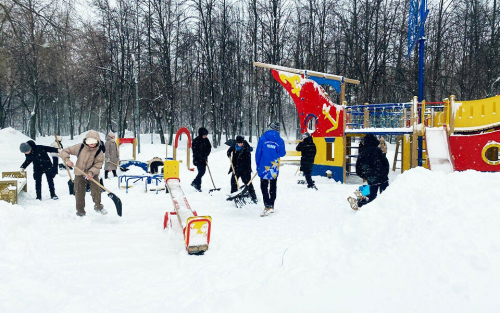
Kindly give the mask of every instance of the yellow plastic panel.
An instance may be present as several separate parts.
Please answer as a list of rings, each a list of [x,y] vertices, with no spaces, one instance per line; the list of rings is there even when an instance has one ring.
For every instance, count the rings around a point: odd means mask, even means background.
[[[173,178],[179,178],[179,161],[173,160],[167,160],[165,161],[164,162],[164,179]]]
[[[459,107],[455,115],[454,126],[456,131],[471,131],[490,128],[500,125],[500,113],[496,111],[500,102],[500,96],[492,97],[478,100],[468,101],[455,101],[455,105]]]
[[[339,166],[339,167],[344,165],[343,148],[344,141],[343,137],[335,137],[335,141],[330,145],[326,142],[324,137],[314,137],[313,139],[316,146],[317,152],[315,157],[314,164],[322,165],[335,166]],[[328,156],[333,156],[333,160],[328,160]],[[327,147],[332,147],[331,149],[327,149]]]

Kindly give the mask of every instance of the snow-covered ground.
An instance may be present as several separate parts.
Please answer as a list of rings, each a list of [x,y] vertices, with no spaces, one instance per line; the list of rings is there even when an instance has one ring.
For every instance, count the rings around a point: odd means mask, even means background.
[[[180,227],[176,222],[172,230],[163,230],[164,213],[173,209],[169,194],[143,191],[143,184],[138,183],[126,193],[120,189],[116,178],[104,181],[106,186],[123,201],[123,217],[118,217],[111,200],[103,194],[103,203],[109,212],[105,217],[93,211],[91,197],[87,194],[87,217],[77,219],[74,198],[68,194],[67,173],[63,170],[55,179],[59,201],[50,200],[47,184],[43,182],[43,202],[36,201],[31,165],[29,169],[28,193],[22,193],[18,206],[0,201],[0,312],[360,312],[496,312],[500,304],[497,293],[500,288],[500,219],[498,190],[500,173],[465,172],[446,174],[418,168],[399,174],[392,173],[389,188],[372,203],[355,212],[345,199],[359,186],[359,180],[351,179],[345,185],[315,176],[318,192],[297,184],[296,165],[282,166],[279,179],[275,214],[264,218],[259,216],[263,208],[258,178],[254,181],[260,203],[239,209],[225,199],[230,190],[229,163],[226,156],[226,145],[212,151],[209,162],[216,186],[223,189],[210,195],[207,191],[213,186],[207,173],[203,179],[202,193],[195,192],[190,184],[197,172],[187,171],[184,160],[180,172],[181,184],[191,206],[200,215],[211,215],[213,224],[210,248],[202,257],[186,254]],[[0,130],[0,171],[18,170],[24,159],[18,148],[20,143],[30,139],[10,128]],[[142,136],[140,160],[146,161],[156,156],[165,157],[165,147],[156,135],[152,144],[149,134]],[[181,142],[177,155],[186,158],[186,139]],[[53,137],[36,138],[38,144],[51,144]],[[82,135],[71,142],[64,136],[63,145],[68,146],[81,141]],[[394,146],[390,144],[388,154],[391,165]]]

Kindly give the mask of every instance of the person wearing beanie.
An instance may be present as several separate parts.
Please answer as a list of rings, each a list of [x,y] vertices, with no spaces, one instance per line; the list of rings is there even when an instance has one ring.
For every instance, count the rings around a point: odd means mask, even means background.
[[[231,174],[231,193],[238,191],[237,186],[236,179],[241,178],[241,179],[245,185],[249,183],[251,179],[251,174],[252,170],[251,165],[251,152],[253,149],[244,138],[243,136],[237,136],[234,144],[230,146],[227,151],[227,155],[231,160],[234,170],[235,174],[234,175],[231,166],[229,169],[229,174]],[[250,184],[248,189],[253,202],[257,203],[257,198],[253,184]]]
[[[316,153],[316,147],[312,137],[308,132],[306,132],[302,141],[297,145],[296,150],[301,152],[301,156],[300,169],[303,173],[307,182],[307,187],[313,189],[317,189],[311,177],[314,161]]]
[[[99,182],[99,174],[104,162],[104,150],[102,146],[98,132],[94,130],[90,130],[87,134],[82,143],[79,143],[70,147],[63,149],[60,155],[67,165],[72,167],[74,166],[83,172],[81,172],[75,169],[74,189],[75,193],[77,216],[81,217],[86,215],[85,207],[86,185],[91,178]],[[94,203],[94,210],[103,215],[108,214],[101,203],[101,187],[94,183],[90,182],[91,195]],[[71,154],[77,156],[77,160],[75,165],[70,159]]]
[[[106,135],[105,152],[105,163],[104,167],[105,173],[105,179],[108,179],[108,172],[112,171],[114,177],[117,177],[117,165],[119,161],[119,150],[115,140],[117,135],[111,131]]]
[[[279,158],[285,156],[286,152],[284,142],[279,133],[280,126],[279,122],[272,122],[269,126],[269,128],[259,139],[255,155],[258,174],[261,180],[261,191],[262,191],[265,208],[261,215],[263,217],[269,215],[270,213],[274,213],[274,205],[277,193],[277,181],[279,173]]]
[[[357,158],[356,167],[356,174],[363,179],[365,179],[370,187],[370,193],[367,198],[356,203],[351,204],[352,208],[356,210],[360,207],[369,203],[375,199],[379,190],[381,194],[389,185],[388,172],[389,174],[389,163],[386,157],[378,146],[380,143],[378,139],[372,134],[367,134],[364,139],[364,148]]]
[[[201,192],[201,188],[202,178],[205,174],[208,158],[209,154],[210,156],[212,146],[208,138],[207,139],[208,131],[206,128],[202,127],[198,131],[198,136],[192,141],[193,163],[198,169],[198,173],[196,177],[191,184],[197,191]]]
[[[52,173],[53,165],[48,154],[49,153],[58,153],[59,149],[47,146],[40,145],[36,145],[34,141],[32,140],[20,145],[20,151],[25,154],[26,160],[21,166],[20,170],[23,174],[26,168],[33,162],[33,177],[35,181],[36,197],[37,200],[42,200],[41,185],[42,175],[45,174],[49,188],[50,194],[53,201],[58,199],[55,190]]]

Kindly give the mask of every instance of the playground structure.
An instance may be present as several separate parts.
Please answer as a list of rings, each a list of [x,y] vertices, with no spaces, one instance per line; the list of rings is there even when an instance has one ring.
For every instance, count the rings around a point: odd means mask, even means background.
[[[174,207],[174,211],[170,212],[166,212],[164,219],[164,228],[172,227],[172,216],[177,216],[179,222],[183,231],[186,248],[189,254],[202,254],[209,248],[212,220],[210,216],[198,216],[196,211],[192,210],[180,185],[179,172],[179,162],[175,160],[168,160],[164,162],[164,176],[166,188],[166,192],[170,194]]]
[[[188,141],[186,151],[187,149],[187,157],[186,155],[187,162],[186,160],[188,170],[193,171],[195,169],[190,167],[190,162],[191,156],[190,158],[190,153],[192,142],[191,136],[189,131],[187,128],[183,127],[177,131],[175,138],[175,141],[173,149],[173,160],[177,160],[177,151],[179,140],[179,139],[183,133],[187,135]],[[168,143],[166,146],[166,157],[168,160]]]
[[[26,172],[22,173],[18,171],[13,172],[3,172],[0,181],[0,200],[8,202],[12,204],[17,204],[18,202],[19,195],[21,191],[27,192],[27,178]]]
[[[133,158],[134,162],[136,160],[137,144],[137,138],[117,138],[116,141],[118,150],[121,144],[132,144],[133,152]],[[125,161],[127,160],[122,160]]]
[[[310,132],[317,148],[312,175],[330,176],[337,181],[346,182],[346,176],[355,174],[353,168],[359,147],[354,144],[356,138],[361,138],[370,133],[381,136],[396,136],[397,141],[393,170],[396,170],[396,161],[400,162],[401,172],[417,166],[422,166],[432,170],[448,172],[471,169],[481,171],[500,171],[499,151],[500,147],[500,96],[477,100],[457,102],[454,95],[441,102],[418,101],[416,97],[406,103],[348,105],[344,100],[346,82],[356,84],[357,81],[334,75],[289,68],[255,62],[254,66],[269,68],[273,77],[286,89],[296,105],[301,125],[301,132]],[[327,96],[320,84],[329,84],[340,92],[342,105],[334,104]],[[398,161],[399,151],[401,149],[401,157]]]

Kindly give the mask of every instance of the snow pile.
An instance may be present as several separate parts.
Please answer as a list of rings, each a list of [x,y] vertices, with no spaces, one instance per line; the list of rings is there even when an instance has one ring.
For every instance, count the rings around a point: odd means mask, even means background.
[[[189,185],[198,172],[189,172],[183,162],[180,167],[180,184],[189,204],[200,216],[210,215],[213,219],[210,249],[201,257],[186,254],[181,226],[174,217],[172,230],[163,230],[163,216],[173,209],[170,195],[163,192],[144,192],[144,188],[119,189],[116,177],[105,181],[106,187],[120,198],[123,204],[123,218],[118,217],[112,201],[103,193],[102,202],[110,214],[105,216],[95,213],[90,195],[86,199],[86,218],[76,218],[75,197],[68,194],[68,177],[55,176],[58,201],[49,200],[45,179],[42,184],[43,201],[35,201],[34,181],[28,176],[28,193],[22,193],[18,206],[0,202],[0,312],[345,312],[493,312],[500,304],[496,292],[500,286],[500,212],[497,204],[500,173],[458,172],[448,174],[417,168],[401,174],[391,173],[389,188],[373,202],[356,211],[351,210],[346,200],[361,183],[361,179],[350,177],[349,184],[340,184],[324,177],[313,177],[319,190],[315,191],[298,184],[297,166],[285,165],[280,168],[275,213],[265,219],[258,215],[263,209],[259,177],[253,181],[260,202],[237,209],[233,202],[225,201],[230,189],[229,161],[226,156],[227,145],[212,150],[209,161],[214,183],[222,191],[207,193],[213,186],[208,171],[203,178],[201,194]],[[147,145],[148,157],[138,154],[138,160],[146,162],[151,155],[164,156],[165,144]],[[17,152],[9,152],[0,170],[24,157]],[[11,143],[18,138],[14,134],[0,137]],[[389,153],[393,153],[394,145],[389,145]]]

